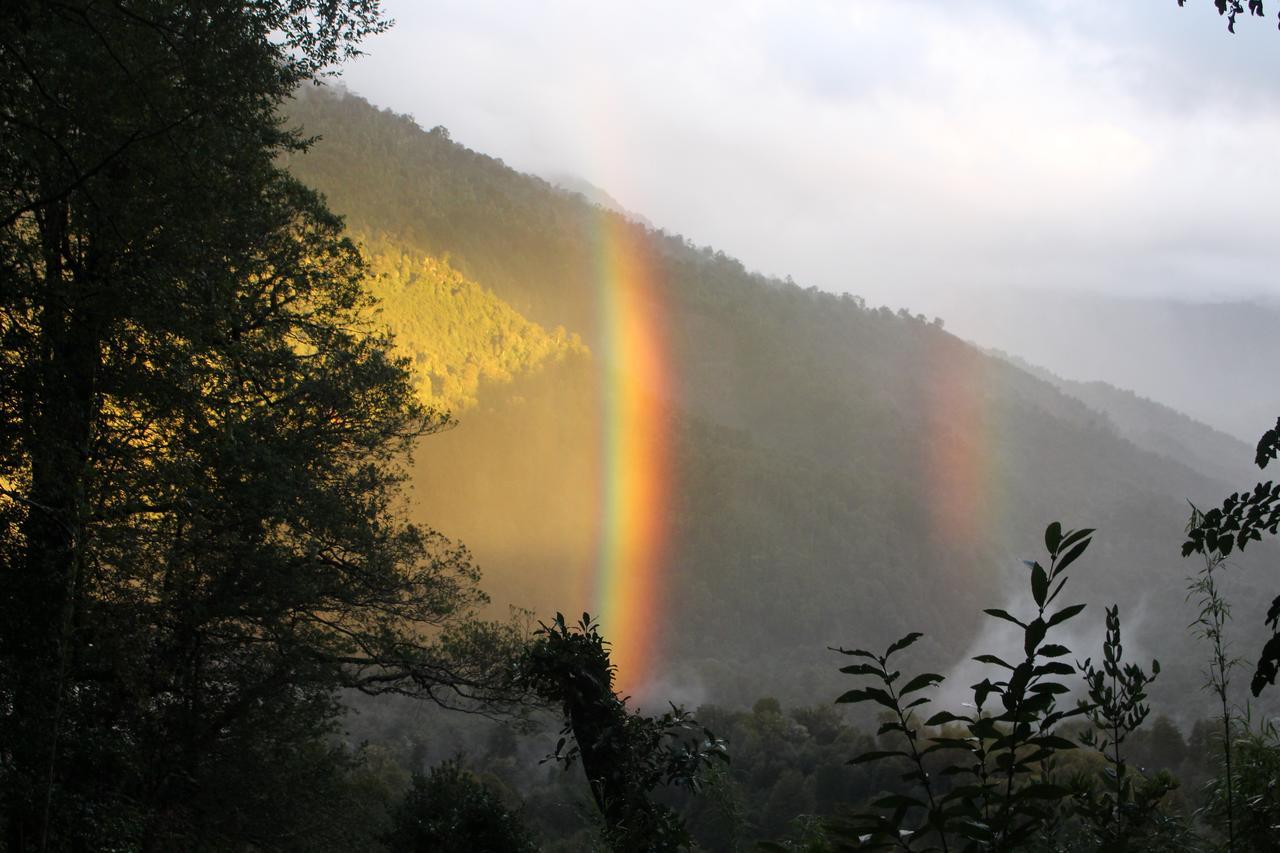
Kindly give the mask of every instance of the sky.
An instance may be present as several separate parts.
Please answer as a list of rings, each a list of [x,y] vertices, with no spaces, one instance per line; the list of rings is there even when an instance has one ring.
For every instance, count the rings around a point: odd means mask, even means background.
[[[885,0],[621,3],[568,0],[525,2],[387,0],[395,25],[342,73],[345,85],[383,107],[411,115],[424,127],[446,125],[456,140],[527,172],[580,175],[659,226],[740,258],[752,269],[829,290],[857,292],[876,304],[928,308],[934,295],[982,287],[1075,288],[1129,297],[1171,293],[1203,301],[1280,293],[1275,223],[1280,222],[1280,37],[1274,17],[1241,20],[1233,37],[1208,0],[1072,0]]]

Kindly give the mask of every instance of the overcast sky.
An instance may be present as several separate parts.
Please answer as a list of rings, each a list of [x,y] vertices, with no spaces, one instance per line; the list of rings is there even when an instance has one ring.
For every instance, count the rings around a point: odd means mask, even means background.
[[[396,28],[368,43],[367,55],[345,69],[345,84],[379,105],[414,116],[422,126],[446,125],[456,140],[528,172],[578,174],[662,227],[738,256],[751,268],[832,290],[851,290],[877,302],[916,307],[930,290],[986,285],[1080,287],[1134,295],[1168,291],[1204,298],[1263,293],[1280,297],[1280,74],[1280,37],[1274,18],[1242,20],[1232,37],[1208,0],[1084,0],[842,0],[838,2],[627,2],[544,0],[517,2],[387,0]]]

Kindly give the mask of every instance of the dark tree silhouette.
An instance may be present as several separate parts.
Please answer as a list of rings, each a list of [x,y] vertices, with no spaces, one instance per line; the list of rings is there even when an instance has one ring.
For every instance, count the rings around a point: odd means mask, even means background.
[[[281,171],[278,157],[305,144],[276,119],[279,102],[384,27],[376,0],[175,3],[14,0],[0,11],[0,499],[0,819],[6,849],[160,849],[309,846],[306,827],[288,823],[274,802],[319,766],[297,761],[302,745],[320,743],[336,715],[336,690],[483,693],[492,683],[482,654],[489,636],[467,626],[466,615],[481,599],[468,553],[437,534],[398,521],[403,461],[414,441],[446,421],[416,402],[407,371],[372,322],[360,255],[316,195]]]
[[[605,642],[587,613],[576,626],[569,626],[561,613],[548,625],[543,625],[526,654],[521,669],[524,680],[541,699],[561,706],[566,722],[553,757],[569,765],[580,759],[595,802],[605,822],[607,842],[619,853],[647,853],[686,849],[690,841],[684,824],[672,810],[651,800],[651,793],[662,784],[699,789],[699,771],[716,759],[727,759],[725,745],[678,707],[656,719],[627,711],[624,700],[613,689],[614,670]],[[566,752],[569,737],[574,742]]]

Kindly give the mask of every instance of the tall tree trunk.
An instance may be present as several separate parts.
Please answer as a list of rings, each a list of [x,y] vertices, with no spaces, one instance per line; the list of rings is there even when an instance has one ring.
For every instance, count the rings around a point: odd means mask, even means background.
[[[33,371],[32,418],[27,439],[31,476],[22,538],[26,553],[9,568],[6,586],[9,607],[6,641],[15,670],[11,745],[17,785],[10,808],[10,850],[45,849],[56,783],[59,741],[63,722],[65,689],[74,657],[73,638],[76,600],[85,538],[85,510],[96,406],[96,385],[100,362],[100,317],[96,316],[99,297],[86,279],[89,270],[72,254],[69,210],[66,204],[47,205],[38,215],[44,266],[43,292],[39,304],[42,338]]]

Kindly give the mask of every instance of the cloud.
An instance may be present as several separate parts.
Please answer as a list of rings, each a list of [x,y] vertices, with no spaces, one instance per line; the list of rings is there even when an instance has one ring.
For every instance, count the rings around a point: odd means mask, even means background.
[[[987,284],[1104,288],[1121,292],[1273,291],[1280,244],[1268,233],[1280,210],[1280,172],[1269,162],[1280,141],[1280,89],[1274,67],[1280,40],[1272,21],[1243,21],[1232,38],[1207,0],[1180,9],[1165,0],[1127,3],[1001,0],[956,4],[941,0],[814,2],[604,4],[561,0],[539,3],[450,2],[423,4],[401,0],[387,5],[399,24],[346,72],[351,88],[428,126],[445,123],[463,143],[532,172],[576,172],[664,227],[738,256],[755,269],[900,305],[931,289]]]

